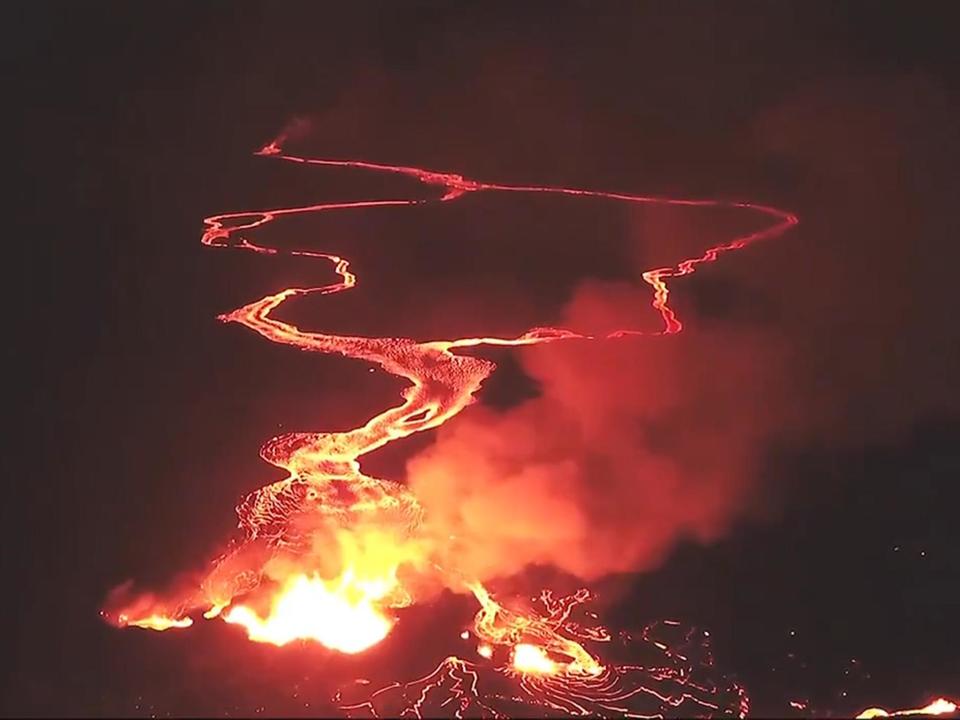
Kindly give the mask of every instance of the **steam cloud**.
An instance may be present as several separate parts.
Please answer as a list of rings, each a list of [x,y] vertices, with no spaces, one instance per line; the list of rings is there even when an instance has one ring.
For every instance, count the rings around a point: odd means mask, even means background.
[[[679,540],[713,541],[771,494],[761,481],[769,455],[777,449],[888,441],[920,419],[957,412],[956,369],[960,364],[958,326],[946,327],[927,309],[949,305],[957,248],[936,255],[926,239],[937,228],[953,226],[945,193],[958,145],[946,126],[948,98],[927,78],[897,77],[852,84],[841,81],[807,90],[760,114],[753,126],[757,151],[781,160],[791,175],[790,206],[801,214],[801,227],[769,246],[759,246],[670,286],[689,330],[677,337],[632,339],[603,343],[564,343],[521,350],[523,370],[540,384],[541,395],[503,413],[477,406],[439,430],[437,442],[408,462],[408,480],[440,537],[455,536],[447,560],[483,580],[513,574],[530,564],[549,564],[584,578],[656,567]],[[588,331],[635,325],[650,301],[647,286],[591,281],[581,286],[564,310],[563,324]],[[690,214],[671,210],[667,220],[639,212],[635,224],[639,256],[670,255],[669,247],[703,246],[704,225]]]

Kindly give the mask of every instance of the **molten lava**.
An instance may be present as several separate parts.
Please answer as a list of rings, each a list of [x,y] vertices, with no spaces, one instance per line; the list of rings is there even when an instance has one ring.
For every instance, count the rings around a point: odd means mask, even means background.
[[[513,338],[485,337],[422,341],[307,332],[274,316],[290,297],[339,293],[358,284],[346,258],[312,250],[281,250],[253,242],[247,234],[283,217],[311,213],[367,211],[451,202],[471,193],[549,194],[578,200],[603,199],[632,204],[741,209],[763,217],[767,225],[670,266],[643,272],[663,328],[654,334],[624,328],[607,334],[608,339],[644,334],[672,335],[684,328],[669,302],[668,280],[690,274],[728,252],[780,235],[798,222],[795,215],[775,208],[749,203],[664,198],[572,188],[480,182],[453,173],[359,161],[310,158],[284,153],[282,135],[256,154],[292,163],[354,169],[405,176],[437,190],[435,199],[400,198],[364,200],[214,215],[205,220],[204,246],[241,249],[264,255],[291,255],[328,262],[337,278],[323,286],[286,288],[220,316],[224,322],[235,322],[274,342],[306,351],[337,354],[369,363],[409,382],[401,401],[357,428],[343,432],[293,432],[271,438],[260,449],[261,458],[286,472],[285,478],[251,492],[237,507],[241,537],[230,545],[200,582],[159,597],[149,593],[131,597],[127,585],[116,590],[103,615],[119,625],[159,630],[190,627],[195,614],[243,627],[251,641],[281,646],[296,640],[314,641],[341,653],[360,653],[385,639],[396,621],[393,611],[414,601],[405,579],[411,573],[440,575],[446,585],[472,593],[479,605],[472,629],[477,641],[477,663],[450,656],[426,676],[407,682],[396,682],[352,704],[336,694],[337,703],[349,716],[527,716],[533,715],[654,716],[748,715],[750,699],[736,682],[715,683],[707,633],[678,634],[678,624],[669,621],[644,628],[640,636],[608,632],[591,612],[574,619],[591,596],[586,589],[562,598],[543,590],[536,609],[507,609],[482,585],[453,567],[440,567],[420,530],[428,523],[417,500],[405,486],[363,474],[359,458],[395,440],[441,426],[468,406],[495,364],[457,351],[482,345],[517,346],[596,338],[564,328],[534,328]],[[957,706],[942,697],[924,708],[889,712],[874,707],[859,718],[952,713]],[[641,662],[600,661],[601,655],[622,657],[638,648],[650,655]]]
[[[470,586],[481,607],[475,619],[474,628],[475,633],[492,645],[513,647],[512,665],[518,671],[545,674],[565,673],[579,675],[599,675],[604,669],[584,648],[576,639],[566,636],[560,629],[566,629],[569,636],[569,628],[564,628],[574,607],[586,600],[590,594],[584,591],[555,602],[552,595],[547,590],[541,597],[548,614],[545,618],[531,614],[519,614],[506,609],[493,599],[484,587],[477,582]],[[603,630],[587,635],[592,639],[606,640],[607,636]],[[548,651],[569,659],[565,662],[554,661],[548,655]]]
[[[121,613],[119,622],[132,626],[158,631],[162,631],[174,628],[184,628],[192,626],[193,620],[188,617],[179,619],[175,619],[156,614],[136,619],[130,619]]]
[[[514,647],[512,664],[515,669],[525,673],[548,674],[555,674],[561,670],[558,664],[550,659],[542,648],[536,645],[521,643]]]
[[[865,710],[856,716],[856,720],[867,720],[871,718],[902,716],[933,716],[953,713],[957,711],[958,707],[956,703],[945,698],[938,698],[922,708],[910,709],[889,712],[881,708],[872,708]]]
[[[327,581],[315,576],[297,575],[289,578],[273,600],[269,615],[262,619],[251,609],[243,605],[232,606],[223,617],[226,622],[245,626],[250,640],[282,646],[294,640],[314,640],[331,649],[346,653],[357,653],[370,647],[386,637],[394,622],[377,605],[393,589],[388,581],[356,581],[352,567],[337,580]]]
[[[343,292],[358,284],[346,258],[312,250],[285,251],[252,242],[249,233],[283,217],[309,213],[372,211],[454,201],[470,193],[550,194],[577,200],[602,199],[624,203],[741,209],[761,216],[767,225],[672,266],[647,270],[642,277],[652,290],[651,304],[663,323],[658,335],[677,334],[684,327],[669,303],[668,280],[695,272],[699,266],[760,240],[776,237],[798,222],[793,214],[759,204],[663,198],[571,188],[482,182],[451,173],[368,162],[309,158],[284,153],[282,135],[257,153],[290,163],[357,169],[406,176],[438,191],[433,200],[405,198],[364,200],[215,215],[206,219],[203,245],[246,250],[265,255],[287,254],[328,262],[337,279],[323,286],[284,288],[221,316],[222,321],[237,323],[274,342],[306,351],[337,354],[372,364],[408,382],[400,404],[390,407],[358,428],[342,432],[292,432],[269,439],[260,449],[261,458],[286,472],[285,478],[250,493],[237,507],[242,536],[221,555],[200,583],[159,598],[152,595],[117,600],[107,615],[121,625],[163,629],[189,626],[195,613],[244,627],[251,641],[283,645],[297,639],[315,641],[339,652],[358,653],[386,638],[395,620],[390,611],[414,601],[404,573],[432,574],[474,596],[480,606],[474,622],[480,666],[451,656],[428,676],[406,684],[397,683],[344,710],[376,715],[470,714],[491,715],[525,714],[530,707],[554,714],[635,715],[640,702],[679,712],[747,714],[747,695],[735,683],[723,688],[696,679],[699,665],[689,658],[707,647],[703,638],[679,638],[683,652],[648,638],[614,637],[595,622],[574,622],[571,613],[590,598],[587,590],[560,599],[545,591],[539,599],[543,611],[506,609],[478,581],[462,577],[456,567],[440,567],[420,531],[429,520],[407,487],[363,474],[359,458],[395,440],[438,427],[465,409],[496,365],[458,350],[484,345],[517,346],[596,338],[564,328],[534,328],[513,338],[485,337],[419,341],[403,338],[376,338],[305,331],[274,316],[290,297]],[[643,641],[656,656],[650,665],[599,662],[599,646]],[[623,328],[605,336],[610,339],[647,333]],[[493,690],[505,681],[513,690]]]

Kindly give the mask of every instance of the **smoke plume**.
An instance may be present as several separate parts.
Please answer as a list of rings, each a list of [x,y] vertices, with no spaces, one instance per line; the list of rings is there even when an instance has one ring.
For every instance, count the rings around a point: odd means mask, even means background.
[[[439,431],[436,443],[408,462],[408,480],[440,537],[454,536],[447,560],[482,579],[511,575],[531,564],[548,564],[584,578],[654,568],[680,539],[711,542],[770,498],[764,479],[776,450],[829,447],[888,440],[926,416],[956,412],[960,339],[955,325],[945,326],[937,309],[949,304],[956,245],[943,257],[943,243],[931,244],[936,228],[953,226],[943,188],[948,186],[958,145],[947,129],[948,101],[936,85],[924,78],[906,77],[821,85],[807,89],[758,114],[753,124],[751,151],[784,164],[789,208],[799,211],[801,227],[769,245],[758,246],[670,286],[687,328],[680,336],[557,344],[521,350],[522,369],[540,386],[539,396],[503,412],[478,405]],[[597,333],[644,322],[650,291],[638,278],[652,257],[675,261],[687,247],[705,246],[703,218],[672,209],[637,212],[633,223],[637,284],[590,281],[580,286],[563,311],[562,325]]]

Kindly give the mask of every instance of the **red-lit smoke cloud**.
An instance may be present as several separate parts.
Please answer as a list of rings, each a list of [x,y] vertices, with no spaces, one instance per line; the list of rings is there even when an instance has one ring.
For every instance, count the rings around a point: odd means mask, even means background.
[[[529,564],[548,564],[585,578],[655,567],[681,538],[710,542],[756,508],[769,458],[778,448],[798,449],[890,440],[920,419],[957,411],[956,368],[960,366],[960,332],[944,322],[943,309],[950,304],[957,248],[937,241],[936,232],[955,226],[945,194],[958,145],[948,130],[948,98],[928,79],[908,77],[814,86],[759,114],[754,121],[751,151],[784,163],[792,199],[782,201],[799,212],[802,222],[797,232],[771,245],[760,245],[670,289],[688,328],[681,336],[535,347],[521,351],[524,371],[540,384],[540,396],[504,412],[477,406],[439,431],[436,443],[408,462],[408,482],[423,502],[435,532],[457,537],[450,551],[461,568],[483,579],[516,573]],[[638,272],[704,242],[704,235],[722,230],[727,220],[670,209],[639,209],[632,224]],[[643,324],[649,300],[647,287],[587,280],[565,306],[560,324],[589,332]]]
[[[653,567],[682,536],[708,542],[722,534],[745,506],[756,477],[761,451],[783,426],[782,350],[760,333],[741,328],[690,330],[677,337],[628,339],[603,343],[570,343],[563,347],[523,350],[523,369],[540,383],[541,396],[503,413],[476,407],[439,433],[438,442],[408,464],[409,482],[427,511],[432,529],[458,538],[451,550],[465,570],[483,578],[516,572],[529,563],[549,564],[585,578]],[[647,295],[640,288],[588,283],[579,290],[565,313],[572,327],[603,327],[607,318],[622,314],[625,300],[642,309]]]

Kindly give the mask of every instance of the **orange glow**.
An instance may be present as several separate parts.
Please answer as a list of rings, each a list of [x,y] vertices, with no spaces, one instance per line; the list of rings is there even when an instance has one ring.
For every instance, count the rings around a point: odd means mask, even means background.
[[[515,669],[524,673],[547,674],[556,674],[559,670],[558,664],[548,658],[546,652],[538,646],[527,644],[520,644],[514,647],[512,664]]]
[[[872,718],[890,717],[899,716],[932,716],[952,713],[956,712],[958,707],[956,703],[945,698],[940,697],[935,700],[926,706],[920,708],[895,711],[887,711],[881,708],[870,708],[865,710],[855,717],[858,720],[866,720]]]
[[[480,644],[477,648],[477,653],[482,657],[489,659],[493,657],[493,651],[492,647],[486,644]]]
[[[390,582],[357,580],[352,569],[348,569],[338,580],[326,581],[316,576],[297,575],[288,579],[284,587],[274,598],[270,613],[263,619],[247,606],[239,605],[230,608],[223,617],[226,622],[245,626],[249,638],[254,641],[282,646],[294,640],[314,640],[331,649],[346,653],[358,653],[379,642],[389,633],[394,621],[383,613],[378,605],[393,588]]]

